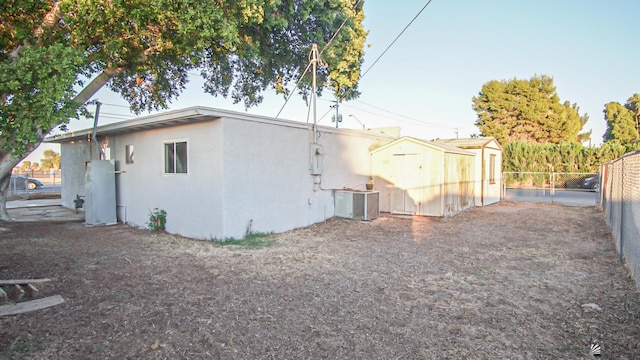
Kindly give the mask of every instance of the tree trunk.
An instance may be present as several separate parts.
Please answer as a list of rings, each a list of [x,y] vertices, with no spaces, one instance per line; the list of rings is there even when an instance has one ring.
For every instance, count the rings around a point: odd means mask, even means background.
[[[0,220],[10,221],[6,208],[6,202],[9,188],[11,171],[20,161],[40,145],[41,142],[33,144],[28,154],[21,158],[14,155],[12,150],[7,151],[3,150],[5,144],[0,143]],[[34,30],[34,34],[37,40],[35,44],[30,44],[25,42],[17,46],[9,53],[10,58],[19,59],[24,50],[31,46],[36,46],[41,45],[41,37],[44,31],[53,27],[59,22],[62,17],[60,1],[54,1],[51,8],[44,17],[42,24]],[[79,103],[84,104],[93,96],[114,76],[122,72],[126,67],[120,67],[116,68],[106,69],[89,83],[73,100]],[[40,134],[44,136],[47,134]]]
[[[11,221],[6,208],[6,203],[9,190],[10,176],[13,168],[23,159],[39,146],[42,143],[40,142],[34,144],[24,157],[18,157],[14,155],[12,151],[8,151],[0,150],[0,220],[5,221]],[[111,78],[124,70],[124,68],[118,68],[114,69],[106,69],[89,83],[73,100],[84,104],[108,82]]]
[[[12,221],[6,209],[6,202],[9,191],[10,180],[12,169],[19,163],[22,158],[20,158],[13,156],[12,152],[6,152],[0,150],[0,221]],[[30,152],[36,148],[34,146]]]

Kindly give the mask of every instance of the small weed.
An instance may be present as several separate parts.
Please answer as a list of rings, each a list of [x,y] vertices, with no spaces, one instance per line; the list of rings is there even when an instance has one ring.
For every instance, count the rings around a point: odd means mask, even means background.
[[[29,355],[34,349],[36,351],[45,349],[48,342],[51,341],[51,337],[46,337],[43,339],[36,339],[31,333],[27,333],[18,337],[7,347],[3,349],[0,349],[0,359],[14,359],[21,358],[26,355]]]
[[[221,240],[216,238],[212,238],[211,240],[221,246],[234,245],[238,247],[252,249],[259,249],[271,246],[276,242],[272,239],[263,239],[271,235],[270,233],[254,232],[253,229],[253,220],[251,219],[248,223],[246,228],[244,237],[241,239],[230,238],[226,238]]]
[[[100,353],[104,352],[105,348],[102,344],[98,344],[100,345],[95,345],[92,350],[92,353]]]
[[[269,233],[247,232],[242,239],[229,238],[221,239],[223,240],[213,238],[212,241],[216,242],[218,245],[223,246],[233,245],[244,248],[253,249],[259,249],[271,246],[271,245],[275,244],[276,241],[272,239],[264,239],[272,234]]]
[[[165,210],[155,208],[149,212],[149,220],[146,225],[154,232],[164,231],[165,229],[167,214]]]

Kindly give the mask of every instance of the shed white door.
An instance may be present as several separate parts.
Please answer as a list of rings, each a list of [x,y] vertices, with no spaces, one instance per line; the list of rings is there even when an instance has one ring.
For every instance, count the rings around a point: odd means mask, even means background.
[[[417,154],[393,154],[394,171],[392,175],[393,185],[390,192],[391,213],[406,214],[412,214],[416,213],[416,207],[414,198],[419,190],[419,167],[417,159]]]

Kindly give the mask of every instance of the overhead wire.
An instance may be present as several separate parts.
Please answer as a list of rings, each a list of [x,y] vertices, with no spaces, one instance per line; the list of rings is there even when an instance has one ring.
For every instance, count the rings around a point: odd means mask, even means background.
[[[404,33],[420,15],[429,5],[433,0],[429,0],[418,12],[411,20],[395,38],[376,59],[366,71],[360,76],[359,80],[361,80],[376,64],[386,53]]]
[[[278,118],[281,113],[295,91],[304,77],[307,73],[309,69],[312,64],[312,60],[310,59],[308,64],[303,73],[292,90],[289,95],[285,100],[285,102],[275,117]],[[322,53],[326,50],[333,41],[344,26],[351,16],[349,14],[343,21],[319,53],[318,57],[321,57]],[[362,1],[363,0],[358,0],[354,6],[354,9],[358,9],[357,8]]]
[[[404,118],[416,124],[425,125],[429,125],[441,127],[446,128],[453,128],[455,127],[446,126],[441,124],[429,122],[424,121],[412,118],[408,116],[404,115],[388,110],[382,108],[375,105],[369,104],[360,100],[356,100],[354,101],[362,104],[390,114]]]
[[[409,22],[394,39],[374,61],[360,76],[358,81],[362,80],[362,78],[368,74],[368,73],[379,61],[388,51],[400,38],[422,13],[430,4],[433,0],[428,0],[427,2]],[[411,118],[407,116],[403,115],[371,105],[361,102],[364,104],[392,114],[398,116],[411,120],[413,122],[423,125],[432,125],[446,128],[450,128],[439,124],[426,122]],[[343,99],[354,90],[352,88],[342,96]]]
[[[369,72],[399,39],[428,6],[431,4],[432,0],[429,0],[418,12],[394,39],[374,61],[359,77],[359,81],[369,73]],[[292,90],[291,90],[286,98],[284,103],[275,117],[278,118],[286,106],[308,71],[312,64],[311,59]],[[370,106],[382,111],[408,119],[419,124],[426,124],[438,126],[443,126],[435,123],[426,123],[423,121],[417,120],[401,114],[396,113],[373,105],[367,104],[361,101],[357,101],[365,105]],[[351,16],[347,16],[336,30],[320,52],[320,55],[330,46]],[[103,105],[120,107],[125,108],[129,108],[128,106],[115,104],[103,103]],[[329,114],[333,110],[329,109],[318,121],[320,121]],[[358,0],[354,6],[355,10],[362,1],[363,0]],[[350,90],[341,97],[343,98],[354,90],[350,89]],[[202,76],[199,74],[189,72],[189,75],[198,76]],[[112,114],[118,116],[126,116],[124,115]],[[307,117],[309,117],[310,112],[308,112]]]
[[[115,104],[105,103],[101,102],[101,103],[103,106],[107,106],[120,107],[129,109],[130,107],[131,106],[123,105]]]
[[[294,87],[286,98],[284,103],[281,108],[278,112],[275,118],[278,118],[281,113],[295,91],[311,66],[312,64],[311,60],[310,60],[307,66],[297,82]]]
[[[443,129],[452,130],[459,129],[470,129],[466,127],[444,125],[442,124],[425,122],[421,120],[416,119],[397,113],[372,105],[357,100],[354,102],[361,103],[366,106],[370,106],[378,110],[383,111],[390,114],[402,118],[390,117],[386,117],[386,119],[391,120],[395,122],[407,124],[412,125],[421,125],[419,126],[429,125],[433,127],[437,127]],[[375,112],[354,106],[350,103],[348,103],[341,106],[351,109],[354,109],[360,112],[378,116],[381,114],[379,112]]]
[[[323,55],[322,54],[329,46],[338,34],[342,29],[348,20],[351,16],[347,16],[343,21],[336,31],[334,33],[327,43],[319,53],[319,56]],[[354,10],[357,9],[358,5],[360,4],[362,0],[358,0],[356,4],[354,6]]]

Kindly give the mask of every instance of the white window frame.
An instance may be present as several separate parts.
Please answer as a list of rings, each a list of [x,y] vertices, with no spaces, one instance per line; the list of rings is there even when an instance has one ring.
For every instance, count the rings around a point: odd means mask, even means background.
[[[189,172],[189,165],[190,161],[189,156],[189,143],[188,139],[173,139],[163,141],[162,146],[162,171],[164,175],[187,175]],[[183,172],[176,172],[177,165],[176,148],[177,143],[186,143],[186,170]],[[173,171],[168,173],[167,164],[167,156],[166,148],[168,144],[173,144],[173,156],[174,154]]]
[[[128,144],[126,145],[125,146],[125,164],[134,164],[134,154],[135,148],[134,144]]]

